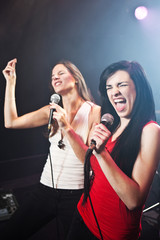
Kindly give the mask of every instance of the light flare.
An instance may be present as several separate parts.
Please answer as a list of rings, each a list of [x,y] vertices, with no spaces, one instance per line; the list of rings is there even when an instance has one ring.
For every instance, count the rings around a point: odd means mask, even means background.
[[[144,6],[140,6],[136,8],[135,11],[135,16],[138,20],[142,20],[146,18],[148,14],[148,9]]]

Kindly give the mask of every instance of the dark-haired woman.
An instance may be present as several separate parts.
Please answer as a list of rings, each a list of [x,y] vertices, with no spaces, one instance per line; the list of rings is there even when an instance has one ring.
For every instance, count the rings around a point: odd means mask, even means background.
[[[91,157],[86,159],[90,165],[86,171],[90,179],[89,194],[86,188],[78,204],[78,210],[75,215],[67,240],[80,239],[127,240],[136,240],[139,238],[141,229],[141,217],[146,198],[148,194],[160,157],[160,128],[155,121],[155,107],[151,89],[141,66],[137,62],[121,61],[112,64],[104,70],[101,76],[99,89],[102,97],[102,114],[107,112],[113,115],[114,119],[114,128],[112,133],[102,124],[97,124],[92,133],[92,139],[96,142],[96,147]]]
[[[92,127],[93,123],[100,120],[100,107],[91,102],[91,98],[84,79],[78,68],[75,65],[68,61],[62,61],[55,65],[52,70],[52,86],[55,92],[61,96],[62,100],[63,108],[54,103],[45,106],[40,109],[22,116],[18,116],[16,106],[15,97],[16,75],[15,66],[18,59],[12,59],[7,65],[3,72],[6,82],[5,104],[4,108],[5,118],[5,127],[17,129],[18,128],[32,128],[48,124],[50,112],[50,108],[54,108],[58,111],[53,113],[53,118],[61,118],[62,116],[68,126],[70,126],[70,131],[68,132],[63,128],[58,125],[58,131],[55,119],[49,136],[50,146],[50,155],[49,153],[41,177],[40,182],[36,189],[32,194],[29,200],[27,199],[18,209],[6,225],[4,230],[0,234],[1,239],[19,239],[23,240],[28,238],[53,219],[57,218],[61,225],[60,233],[64,239],[67,234],[72,218],[73,213],[79,200],[83,190],[84,184],[83,163],[76,157],[73,150],[76,149],[79,151],[79,146],[74,139],[79,139],[80,142],[87,144],[90,140],[89,133]]]

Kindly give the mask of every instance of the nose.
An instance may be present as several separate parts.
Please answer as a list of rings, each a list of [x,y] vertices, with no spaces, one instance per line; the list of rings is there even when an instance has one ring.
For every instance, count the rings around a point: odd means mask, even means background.
[[[52,76],[52,80],[55,80],[59,78],[58,75],[59,74],[54,74],[54,76]]]
[[[119,96],[117,95],[121,94],[118,87],[117,86],[112,88],[112,93],[111,91],[112,96]]]

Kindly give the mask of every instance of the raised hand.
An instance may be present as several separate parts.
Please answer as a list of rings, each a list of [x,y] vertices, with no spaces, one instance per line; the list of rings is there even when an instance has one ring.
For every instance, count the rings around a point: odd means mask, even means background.
[[[7,82],[12,83],[14,84],[16,80],[16,71],[15,67],[17,62],[17,59],[16,58],[8,62],[6,67],[5,68],[2,72]]]

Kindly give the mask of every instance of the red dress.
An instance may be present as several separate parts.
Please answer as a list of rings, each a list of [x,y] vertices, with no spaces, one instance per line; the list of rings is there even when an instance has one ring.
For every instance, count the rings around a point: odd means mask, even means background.
[[[90,191],[90,195],[95,213],[101,230],[102,234],[104,240],[136,240],[140,234],[141,226],[141,218],[143,206],[135,210],[129,210],[125,205],[111,186],[103,172],[95,156],[93,154],[90,159],[92,168],[95,174],[93,183]],[[83,194],[78,204],[78,210],[84,221],[86,225],[89,229],[97,238],[101,239],[97,225],[93,214],[89,200],[83,205],[82,206]],[[115,141],[111,142],[110,138],[106,146],[107,149],[110,153],[115,144]]]

